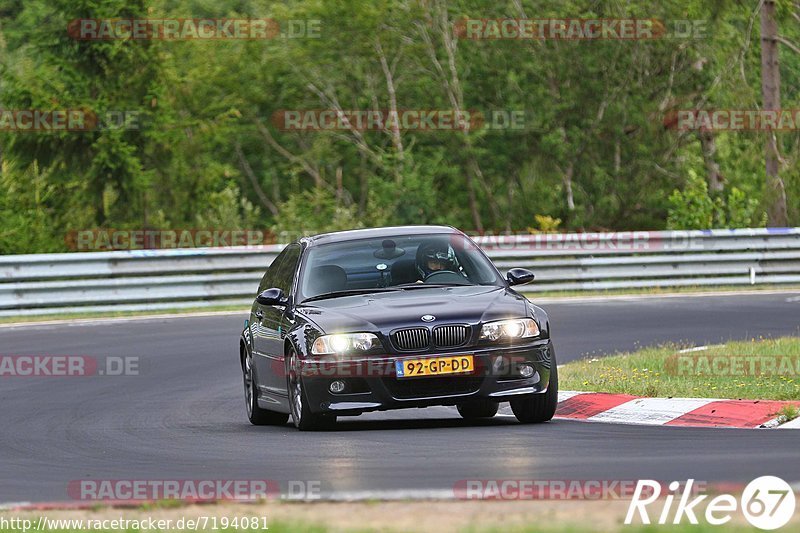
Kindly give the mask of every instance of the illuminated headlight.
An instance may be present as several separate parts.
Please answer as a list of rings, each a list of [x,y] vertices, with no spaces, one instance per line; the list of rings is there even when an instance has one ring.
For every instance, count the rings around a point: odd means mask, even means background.
[[[314,355],[321,355],[352,352],[366,352],[380,345],[377,337],[370,333],[353,333],[351,334],[344,334],[324,335],[317,338],[312,346],[311,353]]]
[[[532,319],[528,318],[523,319],[517,319],[489,322],[483,325],[480,337],[481,340],[495,341],[502,339],[515,339],[536,337],[541,333],[536,322]]]

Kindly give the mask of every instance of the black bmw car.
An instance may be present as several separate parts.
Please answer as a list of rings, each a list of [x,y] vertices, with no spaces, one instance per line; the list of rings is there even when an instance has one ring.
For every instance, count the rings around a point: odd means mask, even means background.
[[[547,422],[554,416],[558,392],[557,366],[546,313],[512,288],[533,280],[534,275],[525,269],[511,269],[504,279],[489,259],[469,237],[452,227],[412,226],[343,231],[304,238],[287,246],[265,272],[240,342],[240,356],[248,418],[254,425],[284,425],[291,415],[295,426],[304,431],[329,427],[340,417],[371,411],[440,405],[456,406],[462,417],[470,419],[495,416],[500,402],[509,401],[516,418],[523,423]]]

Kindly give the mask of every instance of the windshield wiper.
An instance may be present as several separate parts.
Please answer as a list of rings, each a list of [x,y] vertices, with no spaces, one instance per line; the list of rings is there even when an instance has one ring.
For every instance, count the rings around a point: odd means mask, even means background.
[[[392,287],[404,290],[410,289],[437,288],[456,287],[471,286],[475,286],[471,284],[454,283],[446,284],[436,284],[414,283],[407,283],[405,284],[395,285]]]
[[[304,299],[301,303],[331,298],[355,295],[395,291],[400,289],[386,287],[388,288],[375,288],[353,289],[328,292],[317,295]]]

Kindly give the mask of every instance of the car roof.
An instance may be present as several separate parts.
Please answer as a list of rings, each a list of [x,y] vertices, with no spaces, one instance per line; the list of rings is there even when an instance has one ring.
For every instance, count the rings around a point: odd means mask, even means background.
[[[450,226],[422,225],[410,225],[406,226],[398,226],[371,228],[341,231],[326,233],[303,238],[300,242],[305,242],[310,246],[335,242],[342,242],[363,239],[391,237],[404,234],[413,235],[438,234],[444,233],[449,234],[461,234],[460,231]]]

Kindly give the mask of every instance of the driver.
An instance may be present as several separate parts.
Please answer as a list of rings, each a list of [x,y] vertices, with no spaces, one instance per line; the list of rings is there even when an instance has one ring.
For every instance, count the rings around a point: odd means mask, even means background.
[[[447,271],[458,272],[457,263],[455,253],[448,243],[444,242],[429,242],[419,246],[416,256],[416,269],[422,280],[424,280],[434,272],[441,271]]]

